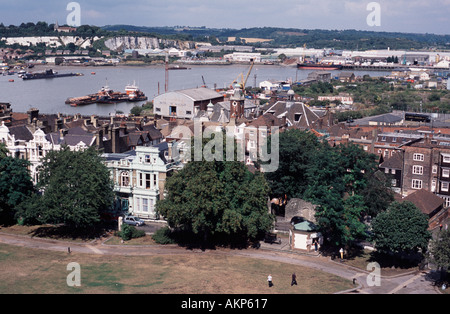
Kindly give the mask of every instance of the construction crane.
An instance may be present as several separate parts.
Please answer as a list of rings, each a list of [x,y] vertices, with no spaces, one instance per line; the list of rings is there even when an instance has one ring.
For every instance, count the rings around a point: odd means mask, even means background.
[[[207,86],[204,78],[202,74],[202,79],[203,83],[202,87],[205,87],[206,89]]]
[[[243,73],[240,73],[236,79],[232,82],[231,87],[233,88],[237,87],[241,89],[245,92],[245,87],[250,74],[252,69],[254,65],[254,60],[250,58],[251,64],[245,78]],[[240,81],[238,84],[238,80],[240,79]],[[239,86],[236,86],[237,85]]]

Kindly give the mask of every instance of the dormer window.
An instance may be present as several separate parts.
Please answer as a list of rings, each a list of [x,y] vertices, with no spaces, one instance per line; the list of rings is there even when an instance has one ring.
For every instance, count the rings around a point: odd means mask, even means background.
[[[295,113],[294,116],[294,120],[295,122],[299,122],[302,116],[302,113]]]

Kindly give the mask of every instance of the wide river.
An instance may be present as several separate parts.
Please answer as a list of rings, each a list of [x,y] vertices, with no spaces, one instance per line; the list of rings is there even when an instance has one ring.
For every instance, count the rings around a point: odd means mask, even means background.
[[[10,102],[14,112],[25,112],[31,108],[38,108],[41,113],[54,113],[92,115],[106,116],[119,112],[127,114],[133,106],[143,104],[144,102],[133,103],[127,102],[115,104],[94,104],[76,107],[65,104],[66,99],[70,97],[77,97],[95,93],[104,86],[108,86],[115,91],[125,92],[125,85],[135,83],[147,96],[149,101],[160,93],[164,93],[165,85],[165,71],[164,66],[69,67],[65,66],[45,66],[36,66],[32,72],[39,72],[50,68],[60,73],[75,72],[85,74],[81,76],[22,81],[16,74],[4,76],[0,75],[0,102]],[[186,70],[169,70],[169,91],[199,87],[203,85],[203,78],[208,88],[223,88],[228,86],[242,73],[246,76],[250,66],[243,65],[203,66],[192,66]],[[252,70],[247,82],[247,86],[252,86],[266,80],[301,80],[307,77],[311,70],[298,70],[294,67],[290,67],[267,65],[255,65]],[[359,71],[354,71],[355,75],[360,76],[367,74],[373,77],[385,75],[389,72]],[[339,76],[339,71],[332,71],[332,77]]]

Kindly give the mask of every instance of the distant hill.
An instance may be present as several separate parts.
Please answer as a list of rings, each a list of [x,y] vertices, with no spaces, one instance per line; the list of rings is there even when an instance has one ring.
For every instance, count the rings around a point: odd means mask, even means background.
[[[215,44],[231,43],[235,45],[244,44],[260,47],[297,47],[305,45],[309,48],[321,49],[326,48],[357,50],[382,49],[404,50],[439,49],[450,50],[450,35],[423,34],[348,30],[331,30],[264,27],[237,29],[218,29],[214,28],[177,26],[173,27],[151,27],[128,25],[109,25],[101,27],[90,25],[81,25],[75,32],[64,34],[85,38],[103,37],[106,39],[124,36],[143,36],[176,41],[200,41]],[[43,22],[33,23],[29,22],[16,26],[12,25],[6,26],[0,22],[0,47],[4,47],[5,43],[1,38],[28,36],[58,36],[62,35],[54,30],[54,25]]]
[[[186,40],[217,40],[223,43],[227,41],[229,37],[236,37],[239,43],[241,38],[256,38],[271,39],[271,42],[259,43],[245,43],[263,47],[293,47],[305,45],[310,48],[360,49],[358,50],[379,49],[387,49],[388,47],[392,49],[405,50],[430,49],[436,48],[443,49],[450,49],[450,35],[422,34],[409,33],[362,31],[354,30],[315,30],[267,27],[236,29],[212,29],[204,27],[150,27],[127,25],[109,25],[101,28],[110,31],[123,31],[158,34],[165,36],[179,36]]]

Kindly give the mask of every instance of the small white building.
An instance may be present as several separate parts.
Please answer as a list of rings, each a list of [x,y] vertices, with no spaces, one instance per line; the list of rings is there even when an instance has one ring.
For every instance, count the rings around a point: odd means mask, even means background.
[[[289,233],[289,237],[290,245],[292,250],[296,250],[309,252],[314,251],[318,251],[323,243],[323,237],[321,233],[317,231],[317,226],[308,220],[304,220],[303,222],[298,223],[291,226]]]
[[[259,88],[260,88],[267,92],[276,91],[280,89],[281,89],[281,81],[266,80],[259,83]]]
[[[261,61],[261,53],[257,53],[239,52],[235,52],[231,54],[229,54],[224,56],[224,58],[233,62],[251,62],[252,60],[256,63],[260,63]]]
[[[157,96],[153,99],[154,109],[154,114],[165,117],[171,117],[192,119],[195,115],[196,111],[201,110],[206,111],[208,103],[216,104],[216,103],[224,100],[224,96],[214,90],[206,88],[195,88],[193,89],[188,89],[168,92]]]

